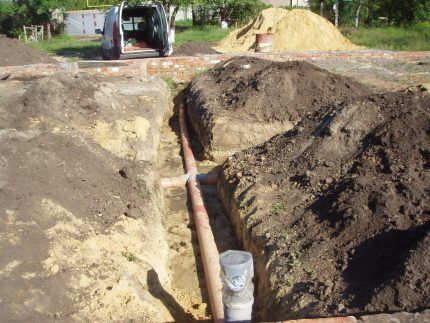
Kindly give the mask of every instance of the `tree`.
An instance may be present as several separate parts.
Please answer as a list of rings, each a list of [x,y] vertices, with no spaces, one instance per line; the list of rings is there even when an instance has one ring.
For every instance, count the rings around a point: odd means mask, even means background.
[[[0,0],[4,3],[8,3],[8,11],[6,15],[2,14],[1,28],[3,33],[4,32],[10,35],[16,36],[16,35],[23,25],[43,25],[47,26],[47,30],[50,30],[50,22],[52,19],[53,12],[57,9],[63,10],[68,0],[8,0],[10,1]]]
[[[216,24],[224,21],[230,24],[234,22],[241,24],[247,22],[256,16],[260,12],[270,6],[259,0],[207,0],[202,2],[194,8],[194,19],[197,24]]]
[[[328,19],[334,22],[336,21],[336,13],[332,10],[334,2],[338,2],[339,12],[338,23],[350,23],[354,20],[354,25],[358,27],[360,20],[362,24],[376,26],[381,24],[406,25],[430,20],[430,0],[343,0],[311,0],[309,1],[312,12],[319,13]],[[350,16],[345,16],[345,11],[353,11],[356,13]],[[321,10],[321,4],[323,4],[323,10]]]
[[[355,21],[355,27],[358,28],[359,24],[359,17],[362,5],[363,0],[358,0],[358,5],[356,10]]]
[[[165,9],[169,27],[170,30],[174,30],[176,25],[176,16],[179,10],[189,8],[194,5],[198,4],[201,0],[162,0],[161,2],[163,5]]]
[[[338,27],[339,19],[339,1],[337,0],[335,0],[335,3],[333,5],[333,9],[335,13],[335,26]]]

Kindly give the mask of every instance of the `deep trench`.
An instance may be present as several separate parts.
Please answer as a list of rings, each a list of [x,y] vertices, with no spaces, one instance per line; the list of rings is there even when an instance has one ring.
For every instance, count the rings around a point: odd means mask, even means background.
[[[185,188],[164,189],[164,200],[166,207],[165,212],[166,216],[163,222],[169,247],[168,269],[171,283],[170,290],[171,296],[170,301],[164,301],[165,305],[174,319],[179,322],[210,321],[211,315],[204,274],[191,205],[187,190]],[[177,89],[173,94],[173,115],[165,120],[161,133],[161,139],[158,156],[160,161],[159,170],[161,177],[172,177],[181,175],[185,173],[181,148],[178,117],[178,104],[183,98]],[[225,213],[219,200],[216,185],[202,185],[204,200],[210,220],[211,226],[219,253],[228,250],[239,250],[231,222]],[[200,147],[189,124],[189,129],[191,133],[193,148],[199,172],[210,172],[219,166],[213,162],[200,159]]]

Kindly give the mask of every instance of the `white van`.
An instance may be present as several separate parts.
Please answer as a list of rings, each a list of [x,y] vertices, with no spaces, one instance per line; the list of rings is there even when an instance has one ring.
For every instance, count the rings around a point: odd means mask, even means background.
[[[172,53],[172,44],[169,40],[169,34],[166,16],[162,4],[157,2],[144,2],[137,4],[127,4],[123,1],[120,5],[110,8],[106,14],[103,31],[97,28],[96,33],[102,34],[101,46],[102,48],[102,55],[104,59],[111,59],[134,58],[145,57],[168,56]]]

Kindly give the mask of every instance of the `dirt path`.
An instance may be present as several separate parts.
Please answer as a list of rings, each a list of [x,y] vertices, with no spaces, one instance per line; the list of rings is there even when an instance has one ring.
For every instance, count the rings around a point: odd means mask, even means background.
[[[167,240],[169,247],[169,256],[168,267],[171,285],[168,291],[169,295],[163,301],[177,322],[204,321],[211,319],[203,268],[200,259],[200,253],[193,216],[186,189],[171,189],[165,191],[166,217],[163,222],[167,236]],[[162,177],[171,177],[180,175],[184,173],[179,138],[178,120],[176,115],[166,122],[162,130],[160,146],[158,155],[160,162],[160,173]],[[220,252],[230,249],[238,249],[231,224],[223,211],[222,207],[217,198],[216,186],[203,186],[205,201],[211,220],[216,242]],[[200,172],[210,171],[216,164],[206,161],[202,161],[197,164]]]

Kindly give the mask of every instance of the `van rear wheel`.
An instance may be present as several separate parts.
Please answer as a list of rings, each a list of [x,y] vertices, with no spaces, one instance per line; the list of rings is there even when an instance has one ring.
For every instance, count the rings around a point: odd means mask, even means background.
[[[111,56],[110,53],[106,52],[108,51],[102,50],[102,58],[105,60],[111,60]]]

